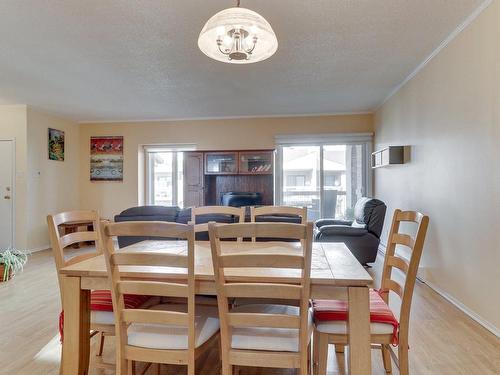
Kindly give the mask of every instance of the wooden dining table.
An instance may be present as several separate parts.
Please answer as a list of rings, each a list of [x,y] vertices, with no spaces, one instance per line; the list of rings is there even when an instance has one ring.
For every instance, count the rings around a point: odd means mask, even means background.
[[[349,344],[349,374],[354,375],[371,375],[371,355],[369,309],[369,289],[374,281],[343,243],[330,243],[314,242],[311,269],[311,299],[347,299],[349,308],[348,320]],[[61,270],[62,282],[65,298],[63,302],[64,316],[64,338],[60,373],[64,375],[83,375],[88,374],[90,351],[90,290],[110,289],[104,255],[97,256],[66,267]],[[209,242],[197,241],[195,245],[195,265],[196,293],[202,295],[216,295],[216,290]],[[226,271],[227,279],[234,281],[247,280],[295,284],[300,276],[299,270],[289,269],[235,269],[231,272]],[[290,253],[301,251],[299,243],[285,242],[227,242],[221,244],[223,253],[262,253]],[[120,270],[125,278],[145,278],[158,281],[169,280],[181,280],[185,278],[185,270],[167,267],[150,267],[124,266]],[[180,254],[187,252],[186,241],[143,241],[119,250],[126,252],[154,252]]]

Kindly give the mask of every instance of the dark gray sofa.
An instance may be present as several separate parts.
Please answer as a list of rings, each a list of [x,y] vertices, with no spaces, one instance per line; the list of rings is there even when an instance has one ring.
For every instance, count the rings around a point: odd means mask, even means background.
[[[140,206],[130,208],[123,211],[114,217],[114,222],[135,221],[165,221],[186,224],[191,220],[191,208],[182,209],[176,206]],[[206,223],[213,221],[220,223],[233,223],[237,221],[237,217],[230,215],[199,215],[196,219],[196,224]],[[256,218],[257,222],[265,221],[266,222],[281,222],[300,223],[301,219],[297,216],[283,216],[271,215],[269,216],[260,216]],[[118,237],[118,243],[120,248],[145,240],[159,239],[160,238],[136,237]],[[196,233],[196,239],[201,241],[208,240],[208,232]],[[245,221],[249,222],[250,218],[249,209],[247,209]]]
[[[321,219],[315,222],[315,240],[323,242],[344,242],[361,264],[365,265],[374,262],[376,258],[384,221],[387,206],[382,201],[373,198],[363,197],[356,203],[354,211],[354,220],[350,221],[330,219]]]

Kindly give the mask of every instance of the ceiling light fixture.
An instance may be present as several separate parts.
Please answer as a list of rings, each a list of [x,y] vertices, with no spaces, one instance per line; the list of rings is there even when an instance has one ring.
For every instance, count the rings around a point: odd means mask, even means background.
[[[240,64],[253,63],[267,59],[275,53],[278,47],[278,42],[275,34],[269,23],[259,14],[251,10],[240,7],[240,0],[237,0],[236,7],[229,8],[221,11],[216,14],[207,21],[200,34],[198,41],[198,46],[205,55],[220,62]]]

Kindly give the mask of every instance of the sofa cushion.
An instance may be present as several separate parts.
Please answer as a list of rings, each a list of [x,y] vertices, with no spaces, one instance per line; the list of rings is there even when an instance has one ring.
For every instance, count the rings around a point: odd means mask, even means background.
[[[175,206],[139,206],[135,207],[129,208],[121,212],[118,216],[123,217],[127,217],[134,216],[132,217],[147,216],[158,216],[169,217],[173,219],[167,221],[175,221],[177,217],[179,211],[179,207]]]
[[[145,323],[132,323],[127,330],[128,336],[128,344],[133,346],[158,349],[183,350],[188,349],[188,330],[187,326]],[[195,306],[195,347],[199,347],[211,338],[219,329],[218,308],[214,306]],[[177,312],[187,312],[187,306],[184,304],[162,304],[149,308],[152,310],[157,310]]]
[[[314,316],[317,330],[320,332],[334,334],[347,334],[348,302],[344,300],[313,300]],[[370,290],[369,299],[371,330],[371,334],[393,334],[392,344],[397,345],[399,324],[395,316],[390,308],[381,297],[381,292],[377,290]]]
[[[93,290],[91,293],[90,310],[95,311],[113,311],[112,298],[110,290]],[[124,295],[124,300],[125,308],[130,309],[138,308],[144,304],[150,297],[141,295]]]
[[[351,224],[351,227],[356,228],[363,228],[363,229],[367,227],[367,224],[362,224],[358,223],[355,219]]]
[[[300,224],[302,219],[299,216],[295,215],[260,215],[255,217],[255,221],[258,222],[264,222],[291,223]]]

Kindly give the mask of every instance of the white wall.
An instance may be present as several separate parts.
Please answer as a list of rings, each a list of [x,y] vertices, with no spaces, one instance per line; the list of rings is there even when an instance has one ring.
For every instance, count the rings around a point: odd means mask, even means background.
[[[386,222],[390,222],[393,210],[399,208],[423,211],[430,216],[430,225],[422,263],[424,277],[433,286],[449,296],[498,334],[500,325],[500,167],[500,2],[496,1],[461,33],[375,114],[375,144],[376,150],[388,145],[412,145],[411,161],[404,165],[377,169],[375,175],[375,195],[389,204]],[[382,241],[386,242],[387,226]]]

